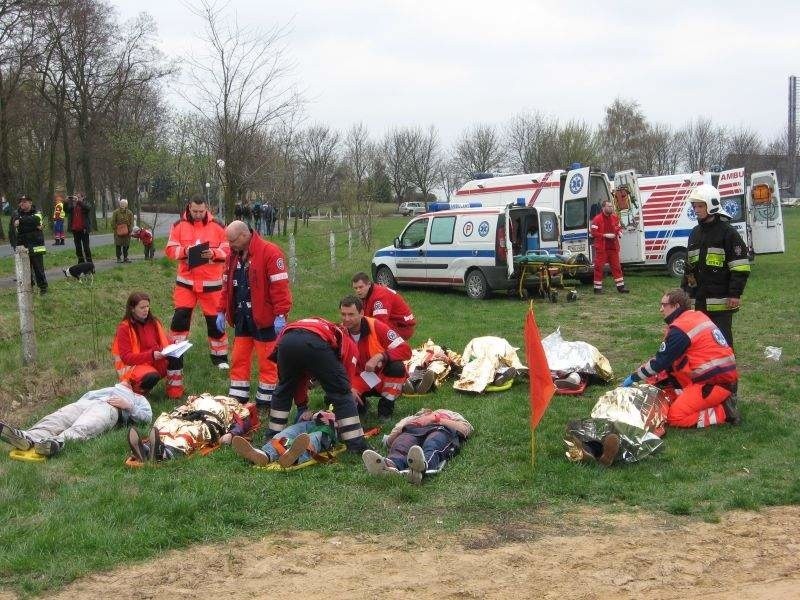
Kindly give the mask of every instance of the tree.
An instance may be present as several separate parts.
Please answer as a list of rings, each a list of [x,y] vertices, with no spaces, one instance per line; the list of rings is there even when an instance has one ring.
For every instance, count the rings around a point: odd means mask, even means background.
[[[432,125],[426,130],[416,128],[409,131],[409,182],[416,186],[422,194],[423,199],[427,201],[429,192],[438,182],[440,174],[441,152],[437,129]]]
[[[547,156],[550,148],[555,142],[558,130],[558,123],[556,119],[548,118],[537,112],[532,114],[522,113],[512,118],[505,128],[505,136],[507,152],[512,169],[521,173],[533,173],[542,171],[549,168]]]
[[[462,133],[456,144],[453,159],[461,175],[469,180],[479,173],[490,173],[502,169],[506,161],[506,157],[501,138],[493,126],[484,124],[473,126]]]
[[[559,126],[552,145],[546,153],[543,166],[547,169],[565,168],[576,161],[585,165],[597,165],[599,160],[598,143],[591,126],[582,121],[575,120],[567,122],[563,127]]]
[[[410,130],[401,128],[392,128],[385,136],[381,144],[382,152],[386,167],[386,174],[390,182],[398,206],[403,200],[404,194],[409,184],[410,172]]]
[[[673,131],[671,127],[665,124],[648,125],[648,129],[641,142],[638,160],[633,166],[639,174],[660,175],[675,173],[679,166],[683,152],[679,138]]]
[[[246,164],[254,149],[251,143],[272,126],[290,114],[300,102],[299,96],[287,80],[291,68],[281,44],[285,35],[284,28],[277,26],[265,31],[240,26],[236,18],[224,20],[221,8],[204,0],[192,11],[203,19],[205,28],[202,39],[207,48],[207,56],[187,56],[189,86],[184,98],[198,113],[207,119],[207,129],[218,155],[225,165],[221,175],[225,185],[226,214],[231,215],[237,198],[244,196],[253,175],[267,165],[256,164],[247,169]]]
[[[602,145],[602,155],[605,171],[614,172],[633,167],[641,163],[641,155],[648,130],[647,123],[638,103],[633,100],[624,100],[617,97],[612,104],[606,108],[605,118],[599,130],[599,140]]]
[[[703,170],[709,170],[713,167],[722,165],[725,157],[726,137],[724,129],[715,126],[710,118],[704,117],[699,117],[687,123],[679,132],[680,142],[684,149],[685,165],[688,171]]]

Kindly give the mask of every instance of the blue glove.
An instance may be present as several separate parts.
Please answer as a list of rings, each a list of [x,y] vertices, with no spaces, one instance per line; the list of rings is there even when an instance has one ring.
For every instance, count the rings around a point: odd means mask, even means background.
[[[284,315],[279,315],[274,318],[273,327],[276,335],[282,331],[286,324],[286,319]]]
[[[224,333],[226,330],[226,320],[224,312],[218,312],[215,323],[217,330]]]
[[[629,375],[622,383],[621,386],[624,387],[631,387],[635,381],[633,378],[633,375]]]

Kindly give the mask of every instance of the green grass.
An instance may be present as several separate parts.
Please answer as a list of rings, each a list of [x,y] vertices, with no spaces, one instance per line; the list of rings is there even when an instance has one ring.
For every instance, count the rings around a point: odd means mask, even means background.
[[[799,452],[795,439],[800,422],[798,313],[800,290],[800,211],[786,212],[787,254],[757,257],[742,308],[734,323],[744,422],[741,427],[669,432],[664,452],[638,464],[605,469],[571,464],[564,457],[561,435],[568,419],[586,416],[595,400],[612,385],[592,385],[584,397],[556,396],[537,431],[537,462],[531,467],[527,388],[519,384],[504,394],[465,396],[446,388],[429,397],[399,400],[398,418],[428,404],[460,410],[475,426],[477,432],[443,474],[414,489],[400,478],[370,479],[357,457],[345,456],[337,463],[287,474],[252,470],[226,448],[206,458],[190,458],[150,469],[128,470],[121,466],[126,454],[125,432],[118,430],[91,442],[71,445],[65,454],[39,466],[0,458],[0,584],[28,595],[59,587],[81,575],[198,543],[298,529],[326,532],[391,532],[414,537],[419,531],[501,523],[541,523],[585,505],[623,511],[635,508],[714,521],[726,510],[800,503]],[[151,265],[139,262],[99,274],[92,288],[65,281],[53,282],[50,295],[35,298],[39,368],[20,368],[15,296],[0,292],[0,410],[30,413],[27,422],[89,389],[115,381],[108,348],[127,294],[135,288],[151,292],[154,312],[169,323],[174,266],[164,259]],[[632,294],[593,296],[585,285],[576,303],[534,303],[537,319],[543,335],[560,326],[565,339],[589,341],[609,357],[618,382],[656,349],[663,331],[657,304],[662,291],[676,282],[661,273],[639,272],[626,275]],[[487,301],[470,301],[461,291],[403,291],[419,320],[415,344],[428,337],[459,350],[474,336],[499,334],[520,347],[527,303],[499,295]],[[349,278],[354,271],[368,269],[371,252],[357,247],[348,262],[346,236],[337,236],[337,267],[330,267],[327,232],[331,223],[318,223],[301,231],[296,245],[299,262],[293,316],[321,315],[335,320],[339,298],[350,291]],[[188,391],[226,391],[227,378],[208,364],[203,320],[195,316],[185,378]],[[388,244],[407,220],[395,217],[376,223],[375,245]],[[784,347],[781,363],[767,362],[762,355],[765,345]],[[170,407],[159,387],[154,402],[155,414]],[[312,403],[321,406],[320,392],[313,392]]]

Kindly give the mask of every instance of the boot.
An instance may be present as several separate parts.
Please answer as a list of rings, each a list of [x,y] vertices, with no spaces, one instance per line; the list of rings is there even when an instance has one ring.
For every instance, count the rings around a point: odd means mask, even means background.
[[[620,441],[618,434],[607,434],[602,441],[602,453],[598,459],[600,463],[606,466],[611,466],[615,459],[619,449]]]
[[[50,457],[54,456],[62,451],[64,447],[64,443],[54,439],[48,439],[34,443],[34,449],[37,454]]]
[[[149,438],[149,461],[152,465],[162,460],[163,458],[163,445],[160,438],[160,435],[157,428],[153,427],[150,431]]]
[[[630,290],[625,287],[624,284],[623,285],[617,286],[617,291],[622,294],[626,294],[630,293]]]
[[[131,427],[128,432],[128,441],[132,456],[136,460],[140,463],[144,463],[147,458],[147,450],[141,441],[140,437],[136,429]]]
[[[726,423],[733,425],[741,425],[741,415],[738,409],[738,399],[735,393],[729,396],[722,404],[723,410],[724,410]]]

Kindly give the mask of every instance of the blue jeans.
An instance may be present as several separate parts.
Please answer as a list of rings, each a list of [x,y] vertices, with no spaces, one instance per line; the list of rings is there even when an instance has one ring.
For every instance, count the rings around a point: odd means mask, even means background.
[[[452,457],[460,449],[460,441],[457,434],[446,427],[434,425],[422,427],[406,427],[393,441],[387,456],[400,471],[408,468],[407,459],[408,452],[412,446],[417,445],[421,447],[429,470],[438,470],[442,462]]]
[[[292,441],[299,435],[303,433],[308,433],[310,438],[310,445],[315,454],[331,448],[331,444],[329,436],[320,431],[311,432],[315,425],[314,420],[310,421],[302,421],[287,427],[279,433],[275,435],[273,439]],[[271,462],[276,461],[279,457],[279,453],[269,441],[262,447],[262,451],[269,456]],[[298,459],[296,464],[301,464],[310,460],[313,456],[306,450]],[[291,445],[284,442],[285,446],[289,447]]]

